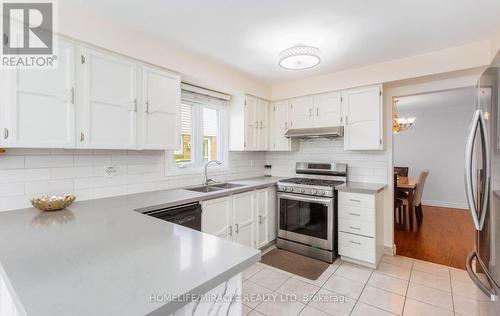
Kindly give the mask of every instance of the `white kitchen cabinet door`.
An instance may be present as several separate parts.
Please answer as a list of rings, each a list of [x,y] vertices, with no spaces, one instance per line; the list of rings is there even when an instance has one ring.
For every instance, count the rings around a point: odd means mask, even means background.
[[[141,148],[148,149],[157,149],[161,150],[172,149],[179,149],[180,133],[181,83],[180,76],[163,71],[148,67],[143,67],[143,101],[142,112],[143,116],[142,125],[142,144]]]
[[[341,111],[342,105],[340,92],[336,92],[334,93],[330,93],[319,95],[314,98],[314,109],[313,113],[314,119],[314,127],[322,127],[341,126]]]
[[[238,194],[232,196],[233,200],[232,199],[233,229],[234,233],[233,237],[233,241],[253,248],[256,246],[255,237],[254,212],[254,191],[247,192]]]
[[[256,150],[258,149],[259,113],[259,100],[256,98],[250,96],[246,96],[245,103],[245,150]]]
[[[83,100],[83,130],[80,135],[80,140],[82,147],[91,148],[116,149],[137,149],[137,143],[137,89],[137,63],[120,56],[91,49],[83,48],[81,59],[83,70],[83,83],[84,87]]]
[[[53,148],[75,148],[75,45],[68,41],[57,39],[59,47],[58,56],[58,67],[54,69],[30,69],[2,70],[3,91],[6,93],[2,96],[5,114],[2,136],[5,141],[5,146],[12,147]]]
[[[276,187],[275,186],[267,188],[267,192],[268,198],[267,202],[268,230],[268,241],[270,242],[276,239],[277,235],[277,220],[278,216],[277,211],[277,196]]]
[[[313,97],[303,97],[305,98],[295,99],[291,100],[290,108],[291,116],[290,129],[311,128],[313,127],[314,118],[313,115]]]
[[[383,149],[382,140],[382,100],[381,85],[346,90],[343,94],[343,110],[345,117],[345,123],[344,150],[378,150]]]
[[[288,129],[289,121],[289,109],[290,107],[288,101],[283,101],[275,103],[270,107],[272,108],[271,115],[271,129],[270,133],[271,143],[269,149],[275,151],[286,151],[290,150],[290,139],[284,136],[284,135]]]
[[[202,203],[202,232],[214,235],[221,238],[232,240],[232,216],[233,218],[232,199],[231,195],[226,197],[204,201]]]
[[[269,104],[267,101],[259,100],[258,103],[258,115],[257,144],[257,150],[265,151],[268,149],[269,137]]]
[[[255,203],[256,207],[255,211],[256,217],[256,248],[261,248],[269,243],[269,220],[268,215],[269,197],[269,193],[267,189],[262,189],[255,192]]]

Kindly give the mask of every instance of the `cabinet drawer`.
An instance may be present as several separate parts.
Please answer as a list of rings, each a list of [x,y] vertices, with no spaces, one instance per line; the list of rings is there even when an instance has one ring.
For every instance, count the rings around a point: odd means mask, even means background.
[[[339,232],[351,233],[365,236],[370,237],[374,237],[375,233],[375,222],[369,222],[357,220],[351,220],[343,218],[339,218]]]
[[[374,208],[375,206],[375,196],[370,194],[363,194],[347,192],[339,192],[339,205],[345,205],[350,206],[370,208]]]
[[[357,221],[361,220],[362,221],[374,222],[375,218],[375,211],[373,208],[355,207],[353,206],[339,205],[339,218],[344,218],[350,220]]]
[[[376,261],[375,248],[375,239],[373,238],[360,236],[347,233],[339,232],[339,255],[362,261],[373,263]]]

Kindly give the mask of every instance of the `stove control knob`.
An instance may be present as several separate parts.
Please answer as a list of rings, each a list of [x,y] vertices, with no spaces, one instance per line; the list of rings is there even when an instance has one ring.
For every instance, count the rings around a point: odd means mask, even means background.
[[[320,194],[320,195],[324,196],[325,195],[325,191],[321,191]]]
[[[300,189],[300,193],[305,193],[306,190],[304,189]]]
[[[311,193],[312,194],[314,195],[318,193],[318,191],[316,190],[312,190]]]

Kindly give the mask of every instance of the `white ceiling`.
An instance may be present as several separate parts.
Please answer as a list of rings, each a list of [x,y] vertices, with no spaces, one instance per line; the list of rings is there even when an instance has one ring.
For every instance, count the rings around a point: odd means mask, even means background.
[[[455,46],[486,39],[500,27],[500,0],[380,0],[376,1],[368,0],[205,0],[64,0],[65,5],[80,5],[96,14],[166,40],[256,76],[270,83],[303,78],[367,65]],[[322,64],[314,69],[299,71],[285,71],[278,66],[278,56],[280,51],[296,44],[304,44],[318,47],[321,51]]]

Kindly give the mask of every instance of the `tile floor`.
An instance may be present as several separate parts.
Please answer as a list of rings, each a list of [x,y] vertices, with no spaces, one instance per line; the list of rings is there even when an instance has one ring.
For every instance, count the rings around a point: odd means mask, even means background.
[[[470,280],[466,271],[400,256],[385,256],[376,270],[337,260],[315,282],[260,263],[255,264],[243,273],[244,315],[254,316],[265,315],[272,316],[281,315],[321,316],[332,315],[372,316],[393,315],[459,316],[495,315],[492,305]]]

